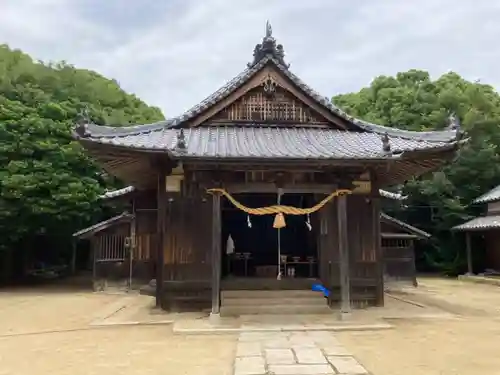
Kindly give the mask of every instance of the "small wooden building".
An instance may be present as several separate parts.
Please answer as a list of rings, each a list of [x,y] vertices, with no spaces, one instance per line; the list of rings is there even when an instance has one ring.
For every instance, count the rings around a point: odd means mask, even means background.
[[[409,281],[415,286],[417,286],[417,276],[415,260],[415,240],[425,240],[431,238],[430,234],[386,214],[381,212],[381,242],[384,265],[384,277],[386,281]]]
[[[267,25],[265,37],[254,49],[253,58],[244,71],[200,103],[181,115],[158,123],[123,127],[96,126],[87,117],[80,120],[73,133],[86,150],[106,171],[143,192],[144,201],[136,204],[136,209],[156,207],[156,217],[149,216],[157,239],[156,296],[158,305],[169,308],[176,299],[189,298],[190,303],[203,305],[208,299],[214,315],[219,314],[221,289],[232,287],[228,279],[235,268],[227,269],[226,264],[237,253],[243,254],[236,272],[240,275],[247,268],[248,285],[259,286],[258,279],[273,279],[282,287],[292,280],[305,279],[311,263],[315,277],[331,291],[329,301],[331,306],[339,304],[342,312],[348,311],[352,305],[384,305],[384,263],[381,244],[380,188],[401,183],[412,177],[434,170],[453,159],[461,142],[459,129],[423,132],[415,132],[377,125],[352,117],[331,103],[330,99],[320,95],[293,73],[284,58],[284,48],[273,38],[271,27]],[[252,262],[251,271],[244,263]]]
[[[483,204],[486,206],[484,215],[470,220],[453,228],[454,231],[458,231],[465,232],[468,269],[469,275],[474,273],[473,261],[472,236],[477,235],[484,237],[484,252],[485,250],[487,268],[500,272],[500,186],[497,186],[473,201],[474,204]]]

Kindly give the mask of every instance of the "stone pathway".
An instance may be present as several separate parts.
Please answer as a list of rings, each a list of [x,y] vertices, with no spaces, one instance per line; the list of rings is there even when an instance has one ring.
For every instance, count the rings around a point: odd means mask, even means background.
[[[237,349],[234,364],[234,375],[327,375],[331,374],[354,375],[369,374],[358,362],[336,339],[331,332],[321,331],[302,331],[300,332],[242,332],[238,338]]]

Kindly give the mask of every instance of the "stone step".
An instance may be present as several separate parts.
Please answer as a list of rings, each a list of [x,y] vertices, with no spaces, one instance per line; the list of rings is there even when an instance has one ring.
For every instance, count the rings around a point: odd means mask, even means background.
[[[323,305],[251,305],[229,306],[221,306],[221,316],[259,315],[271,315],[275,314],[284,315],[309,314],[332,314],[332,310],[325,304]]]
[[[222,297],[221,304],[224,306],[241,306],[264,305],[313,305],[318,306],[325,305],[326,301],[324,297],[321,296],[317,297],[313,296],[311,297],[305,297],[285,298],[281,297],[277,298],[252,298],[230,297]]]
[[[285,298],[302,298],[315,297],[322,298],[322,293],[316,292],[309,290],[222,290],[221,293],[222,298],[256,298],[260,299],[264,298],[268,299]]]

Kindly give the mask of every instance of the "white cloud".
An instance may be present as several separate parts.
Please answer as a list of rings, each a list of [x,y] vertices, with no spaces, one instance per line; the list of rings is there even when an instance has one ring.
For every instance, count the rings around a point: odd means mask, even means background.
[[[263,37],[266,18],[271,20],[276,38],[283,44],[293,71],[326,96],[360,89],[379,74],[392,74],[412,68],[429,70],[434,77],[451,69],[470,79],[479,79],[500,88],[500,71],[496,68],[500,57],[495,40],[500,32],[500,3],[489,0],[423,0],[416,2],[393,0],[353,0],[349,1],[313,0],[304,1],[254,0],[241,1],[223,0],[144,0],[140,2],[128,0],[1,0],[0,5],[0,43],[5,42],[30,54],[36,59],[51,60],[65,60],[79,67],[90,68],[119,81],[125,90],[133,92],[150,104],[160,106],[167,116],[174,116],[198,102],[245,68],[245,64],[251,60],[253,47]]]

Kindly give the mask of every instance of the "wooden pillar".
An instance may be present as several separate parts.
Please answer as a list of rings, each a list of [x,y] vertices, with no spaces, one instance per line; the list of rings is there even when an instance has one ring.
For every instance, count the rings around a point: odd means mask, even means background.
[[[97,264],[97,240],[95,236],[93,236],[90,241],[90,245],[92,257],[92,280],[93,290],[97,292],[97,284],[96,286],[97,278],[96,279],[97,272],[97,268],[96,270]]]
[[[212,255],[211,259],[212,267],[212,278],[211,282],[212,298],[212,303],[211,316],[218,316],[220,313],[220,291],[221,269],[221,215],[220,194],[213,194],[212,201]]]
[[[348,243],[347,210],[347,195],[343,195],[338,197],[337,205],[338,237],[340,281],[341,295],[340,312],[342,317],[346,314],[350,314],[351,308],[350,283],[350,267]]]
[[[136,243],[136,230],[135,213],[133,208],[133,217],[129,225],[130,240],[129,253],[129,281],[128,279],[129,289],[131,290],[133,286],[133,269],[134,255]]]
[[[470,232],[467,231],[465,234],[466,236],[466,241],[467,269],[468,271],[466,272],[470,275],[473,275],[472,253],[471,244],[471,236]]]
[[[376,275],[377,279],[376,292],[376,298],[375,302],[376,306],[384,306],[384,278],[385,266],[384,255],[381,243],[381,238],[380,197],[379,191],[376,183],[372,183],[371,203],[372,209],[372,233],[373,237],[372,239],[374,250],[376,265]]]
[[[73,276],[76,272],[76,264],[77,246],[77,239],[73,238],[72,241],[72,248],[71,267],[71,273]]]
[[[157,221],[156,264],[156,306],[160,308],[163,291],[164,277],[164,249],[166,224],[167,206],[166,181],[166,174],[161,168],[158,173],[157,188]]]
[[[413,281],[413,286],[416,287],[418,286],[417,275],[416,264],[415,245],[415,240],[411,239],[413,240],[410,240],[410,246],[412,267],[413,277],[412,275]]]

